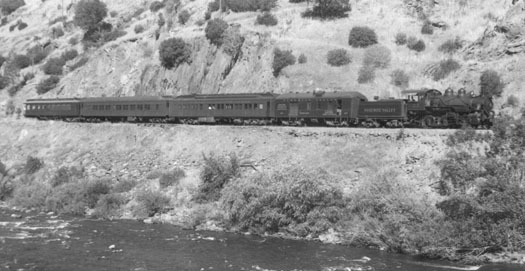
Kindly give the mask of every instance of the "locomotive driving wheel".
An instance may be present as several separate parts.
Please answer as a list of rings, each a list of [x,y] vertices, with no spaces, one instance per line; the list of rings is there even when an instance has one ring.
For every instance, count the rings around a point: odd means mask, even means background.
[[[433,116],[429,115],[427,115],[423,117],[421,121],[421,127],[424,128],[429,128],[434,126],[435,122]]]

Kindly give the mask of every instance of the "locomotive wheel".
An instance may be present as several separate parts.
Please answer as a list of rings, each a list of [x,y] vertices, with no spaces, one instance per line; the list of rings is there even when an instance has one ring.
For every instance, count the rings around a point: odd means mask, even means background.
[[[442,116],[441,119],[441,123],[443,127],[448,127],[449,125],[447,116]]]
[[[426,128],[433,127],[434,125],[434,118],[432,116],[428,115],[426,116],[424,116],[421,121],[421,127]]]

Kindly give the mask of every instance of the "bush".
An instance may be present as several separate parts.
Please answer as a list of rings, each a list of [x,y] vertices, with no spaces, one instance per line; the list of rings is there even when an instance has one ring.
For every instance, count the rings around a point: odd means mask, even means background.
[[[389,66],[391,59],[391,51],[387,48],[385,46],[379,45],[373,45],[366,49],[363,61],[363,64],[367,66],[371,66],[377,68],[385,68]]]
[[[9,116],[14,114],[15,112],[15,108],[14,101],[11,99],[10,98],[7,102],[6,107],[6,116]]]
[[[53,75],[44,80],[39,83],[36,87],[37,92],[39,95],[47,93],[47,92],[56,87],[57,84],[59,83],[60,79],[58,76]]]
[[[308,9],[302,13],[302,17],[318,18],[323,19],[334,19],[339,18],[348,17],[347,11],[348,13],[351,9],[351,7],[348,0],[344,1],[338,0],[324,0],[322,1],[315,1],[312,9]]]
[[[404,33],[397,33],[395,37],[395,43],[398,45],[405,45],[407,42],[407,35]]]
[[[162,13],[159,13],[158,16],[157,24],[159,28],[159,29],[163,27],[165,25],[166,21]]]
[[[279,48],[275,48],[274,51],[274,56],[272,66],[273,71],[273,75],[276,77],[278,76],[281,70],[287,66],[295,64],[296,59],[291,50],[280,50]]]
[[[20,84],[18,84],[13,86],[8,89],[8,93],[10,97],[14,97],[18,91],[20,91],[22,89],[22,85]]]
[[[418,40],[414,43],[412,43],[412,39],[411,41],[410,37],[407,43],[407,46],[408,48],[417,52],[421,52],[425,50],[426,46],[423,40],[420,39]]]
[[[229,28],[224,32],[223,37],[223,41],[222,48],[225,53],[233,57],[233,58],[237,58],[240,54],[242,45],[243,45],[245,39],[244,38],[240,33],[239,29],[237,28]]]
[[[0,90],[1,90],[7,87],[10,83],[10,79],[6,76],[4,76],[0,75]]]
[[[65,183],[54,188],[53,189],[51,194],[47,197],[45,201],[45,205],[47,210],[62,214],[84,215],[86,207],[85,197],[86,195],[86,184],[82,182],[68,182],[70,183]]]
[[[236,155],[232,153],[228,156],[215,156],[213,153],[208,156],[203,155],[204,164],[201,173],[201,178],[202,182],[198,189],[198,193],[195,197],[195,201],[202,202],[216,201],[219,199],[221,191],[226,184],[240,175],[240,166],[239,161]]]
[[[134,214],[139,217],[152,217],[157,213],[161,213],[166,212],[168,207],[170,203],[170,199],[159,191],[155,191],[143,190],[144,191],[139,191],[136,197],[138,204],[137,208],[134,210]]]
[[[19,8],[25,5],[25,4],[24,0],[0,0],[0,10],[1,10],[3,14],[8,15],[12,13],[18,9]]]
[[[124,196],[117,194],[106,194],[101,196],[97,203],[93,214],[98,217],[111,219],[120,215],[119,211],[121,206],[128,201]]]
[[[184,10],[179,13],[178,18],[179,23],[183,25],[187,23],[186,22],[190,19],[191,15],[187,10]]]
[[[219,18],[218,18],[208,21],[207,25],[205,29],[205,35],[208,40],[213,44],[217,46],[221,46],[223,39],[223,35],[227,28],[228,28],[228,24],[223,20]]]
[[[155,1],[150,4],[149,8],[151,12],[156,12],[161,9],[165,7],[165,4],[163,2],[157,1]]]
[[[298,58],[298,63],[303,64],[307,62],[307,58],[305,54],[302,53]]]
[[[482,95],[489,97],[496,96],[496,97],[500,97],[503,91],[504,85],[499,75],[496,71],[492,70],[486,70],[481,74],[480,79],[480,91]]]
[[[122,193],[131,191],[137,184],[137,181],[133,180],[120,180],[113,186],[112,191],[115,193]]]
[[[63,71],[63,67],[65,64],[65,60],[60,57],[56,57],[58,58],[52,58],[47,61],[43,66],[42,68],[45,74],[52,75],[61,75]]]
[[[6,60],[6,58],[0,55],[0,68]]]
[[[134,32],[137,34],[142,33],[144,30],[144,26],[139,24],[140,25],[136,25],[134,28]]]
[[[331,228],[335,228],[336,223],[340,221],[343,216],[345,205],[341,188],[337,186],[337,181],[324,171],[320,170],[311,170],[296,168],[270,174],[260,174],[244,179],[238,179],[227,184],[223,190],[221,200],[221,204],[228,213],[229,223],[243,230],[254,229],[259,232],[277,232],[281,230],[290,233],[303,237],[311,234],[315,237]]]
[[[52,29],[52,35],[54,39],[56,39],[60,37],[64,36],[65,33],[64,32],[62,28],[63,27],[55,27],[53,28]]]
[[[89,60],[89,58],[87,57],[83,57],[70,66],[69,67],[70,71],[73,71],[86,64]]]
[[[441,45],[439,46],[438,50],[444,53],[451,54],[455,53],[457,51],[462,48],[462,43],[458,36],[454,39],[450,39],[445,42]]]
[[[113,11],[110,12],[110,16],[113,18],[115,18],[118,14],[118,12],[113,10]]]
[[[75,49],[70,49],[72,50],[68,50],[61,55],[61,59],[62,59],[67,62],[68,61],[75,59],[78,55],[78,51]]]
[[[358,83],[362,84],[367,83],[373,82],[375,78],[375,68],[371,66],[367,66],[365,65],[360,68],[358,72]]]
[[[208,5],[207,13],[209,13],[211,17],[211,14],[211,13],[219,10],[220,9],[220,5],[219,1],[222,1],[220,0],[214,0],[216,1],[209,2]],[[226,8],[226,6],[223,6],[223,10],[227,9]]]
[[[256,19],[256,24],[268,26],[272,26],[277,25],[278,22],[277,19],[274,15],[269,12],[264,12],[263,14],[259,14]]]
[[[50,192],[49,188],[43,184],[35,181],[28,184],[19,185],[14,189],[13,194],[13,201],[14,205],[20,207],[30,209],[30,208],[41,209],[45,205],[46,199]]]
[[[377,36],[375,32],[375,31],[368,27],[361,27],[357,26],[359,27],[353,27],[350,32],[349,37],[349,45],[355,48],[359,47],[360,48],[368,47],[369,46],[377,43]]]
[[[458,62],[452,59],[446,59],[448,60],[444,60],[440,61],[438,69],[435,70],[432,75],[434,81],[438,81],[445,78],[452,72],[459,69],[461,66]]]
[[[31,65],[31,59],[26,55],[15,55],[13,59],[13,64],[16,68],[21,69],[25,68]]]
[[[103,36],[103,41],[106,42],[114,41],[120,37],[124,36],[128,33],[126,31],[118,29],[115,29],[109,32],[105,32],[102,36]]]
[[[425,21],[421,29],[421,33],[424,34],[432,35],[433,34],[433,30],[434,30],[432,25],[429,21]]]
[[[101,21],[106,17],[108,12],[106,4],[98,0],[82,0],[77,3],[73,20],[76,25],[85,30],[90,30],[96,28]]]
[[[5,201],[9,198],[12,197],[15,187],[11,181],[6,177],[0,179],[0,201]],[[2,173],[0,171],[0,177],[2,176]]]
[[[5,176],[7,176],[7,172],[8,173],[6,165],[1,161],[0,162],[0,177]]]
[[[32,156],[28,156],[26,162],[26,163],[24,166],[24,172],[29,175],[34,173],[41,169],[42,168],[44,164],[42,160],[38,158]]]
[[[159,48],[159,55],[162,66],[168,69],[179,67],[178,66],[183,63],[191,63],[191,46],[179,38],[171,38],[162,42]]]
[[[18,30],[22,30],[26,28],[27,28],[28,24],[24,22],[19,22],[18,26]]]
[[[275,7],[276,5],[277,0],[222,0],[223,5],[234,12],[238,12],[255,11],[260,10],[264,11],[268,11]]]
[[[520,103],[519,98],[514,95],[509,95],[511,96],[508,96],[506,104],[512,107],[518,107]]]
[[[101,179],[97,180],[91,181],[87,183],[85,191],[85,196],[84,194],[86,206],[90,208],[94,208],[99,199],[102,195],[105,195],[110,193],[111,187],[108,180]]]
[[[79,179],[83,177],[83,172],[74,167],[60,167],[54,175],[50,181],[50,184],[53,188],[59,186],[69,183],[77,179]]]
[[[68,42],[69,44],[73,46],[77,44],[78,44],[78,38],[76,37],[71,37]]]
[[[392,77],[391,83],[396,86],[399,87],[403,88],[407,88],[409,83],[409,77],[404,71],[400,69],[395,69],[391,74],[391,79]]]
[[[49,52],[50,51],[43,48],[43,47],[39,45],[35,45],[28,50],[27,55],[30,59],[33,65],[39,64],[40,63],[48,56]]]
[[[161,188],[166,188],[170,186],[177,185],[179,184],[180,180],[184,178],[186,175],[183,169],[178,168],[166,173],[164,173],[161,175],[159,180],[159,184]]]
[[[327,54],[327,63],[332,66],[341,66],[349,64],[351,61],[349,54],[348,56],[348,51],[344,49],[333,49],[335,50],[330,50]]]

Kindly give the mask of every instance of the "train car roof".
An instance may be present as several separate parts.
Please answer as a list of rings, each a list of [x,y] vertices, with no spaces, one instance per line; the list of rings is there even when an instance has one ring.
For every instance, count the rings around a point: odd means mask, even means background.
[[[430,94],[434,96],[439,96],[443,94],[438,90],[434,89],[430,89],[422,88],[424,89],[412,90],[404,90],[400,93],[405,94],[415,94],[420,96],[428,94]]]
[[[235,94],[198,94],[182,95],[175,97],[175,100],[198,99],[245,99],[268,98],[272,98],[277,96],[277,94],[271,93],[239,93]]]
[[[325,98],[334,99],[341,98],[360,98],[366,100],[367,100],[366,96],[365,96],[359,92],[355,91],[337,92],[326,92],[320,91],[322,92],[304,93],[288,93],[282,94],[277,97],[277,99],[302,99]]]
[[[44,104],[63,103],[76,103],[80,102],[80,99],[78,98],[44,98],[40,99],[27,99],[25,103],[26,104],[30,104],[35,103]]]
[[[82,102],[131,102],[137,102],[156,101],[164,101],[171,98],[172,97],[158,96],[128,96],[126,97],[96,97],[84,98],[83,97]]]

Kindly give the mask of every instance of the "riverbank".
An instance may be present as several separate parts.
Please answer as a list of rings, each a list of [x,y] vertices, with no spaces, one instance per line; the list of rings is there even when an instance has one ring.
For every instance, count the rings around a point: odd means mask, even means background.
[[[93,124],[4,119],[0,121],[1,130],[0,157],[6,166],[0,196],[12,206],[23,208],[114,219],[122,218],[139,219],[149,223],[169,223],[189,229],[227,231],[313,240],[355,246],[363,246],[396,252],[440,257],[471,262],[500,261],[523,263],[524,258],[517,254],[510,257],[463,254],[458,250],[432,250],[446,235],[447,225],[440,224],[443,216],[435,206],[442,198],[433,187],[439,178],[439,169],[436,163],[445,153],[445,140],[453,131],[445,130],[336,129],[332,128],[190,126],[180,125]]]

